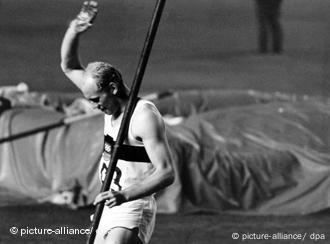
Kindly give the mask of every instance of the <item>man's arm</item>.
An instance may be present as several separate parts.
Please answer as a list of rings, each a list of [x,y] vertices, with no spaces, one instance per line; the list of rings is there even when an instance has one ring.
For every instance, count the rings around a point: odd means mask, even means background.
[[[96,204],[102,201],[106,200],[105,204],[110,207],[121,204],[121,203],[138,199],[152,194],[163,189],[173,183],[174,179],[174,173],[172,165],[172,158],[166,137],[165,130],[165,125],[158,111],[152,106],[146,108],[142,108],[138,115],[134,117],[134,121],[132,125],[132,132],[134,136],[139,137],[143,140],[144,146],[152,163],[154,166],[154,171],[142,181],[118,192],[107,191],[99,194],[96,198],[94,204]]]
[[[62,42],[61,49],[61,66],[62,70],[65,74],[77,87],[81,89],[82,85],[81,83],[83,80],[84,69],[80,62],[78,53],[79,37],[80,33],[77,32],[75,27],[76,23],[75,24],[76,20],[73,20],[70,25],[66,32]]]
[[[93,1],[85,1],[81,10],[77,16],[70,24],[64,36],[61,47],[61,67],[63,71],[66,75],[77,87],[81,89],[83,84],[81,83],[83,82],[84,68],[81,63],[79,57],[78,49],[79,45],[79,38],[81,34],[91,27],[92,23],[96,16],[97,12],[97,3]]]
[[[157,109],[153,106],[147,104],[146,107],[142,107],[140,113],[136,116],[132,126],[132,134],[136,137],[140,137],[142,140],[145,148],[155,170],[146,178],[140,183],[128,188],[122,191],[126,200],[129,201],[144,197],[163,189],[173,183],[174,179],[174,174],[172,164],[172,156],[169,147],[165,131],[165,125],[163,120]]]

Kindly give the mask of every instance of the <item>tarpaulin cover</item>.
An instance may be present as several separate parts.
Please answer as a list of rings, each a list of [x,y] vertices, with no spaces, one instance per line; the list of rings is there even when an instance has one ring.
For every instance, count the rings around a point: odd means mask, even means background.
[[[174,184],[157,194],[159,212],[175,212],[191,208],[218,211],[232,211],[244,213],[285,215],[292,214],[305,214],[328,208],[330,204],[330,168],[329,141],[330,105],[327,99],[319,97],[302,97],[263,93],[252,91],[183,91],[159,96],[154,101],[167,122],[167,132],[172,153],[176,179]],[[103,116],[94,117],[62,127],[10,142],[0,144],[0,205],[48,201],[56,202],[54,197],[57,193],[70,190],[78,185],[86,196],[85,203],[89,205],[100,189],[97,174],[97,164],[102,150]],[[64,116],[61,112],[35,108],[14,108],[3,112],[0,117],[0,138],[31,128],[56,122]]]

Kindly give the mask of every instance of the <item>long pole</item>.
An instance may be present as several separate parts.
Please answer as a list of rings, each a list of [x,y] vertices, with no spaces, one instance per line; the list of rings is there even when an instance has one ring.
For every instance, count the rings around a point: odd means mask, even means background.
[[[118,159],[118,148],[122,145],[127,133],[129,123],[138,95],[142,80],[146,67],[158,27],[164,7],[166,0],[158,0],[155,7],[152,18],[144,44],[144,45],[137,68],[129,96],[129,99],[124,111],[123,117],[115,145],[111,154],[111,158],[105,179],[101,189],[101,193],[102,192],[109,190],[113,177]],[[104,207],[104,202],[100,202],[96,207],[92,223],[92,227],[87,244],[93,244],[95,239],[96,233],[101,217]]]

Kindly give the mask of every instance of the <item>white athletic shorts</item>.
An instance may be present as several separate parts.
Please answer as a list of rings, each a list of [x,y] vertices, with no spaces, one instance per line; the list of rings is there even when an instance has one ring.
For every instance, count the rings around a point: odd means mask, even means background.
[[[100,238],[104,239],[109,231],[113,228],[118,227],[123,227],[129,229],[138,228],[138,235],[142,243],[146,244],[149,242],[154,229],[155,224],[156,212],[157,208],[155,198],[152,196],[132,201],[121,204],[121,205],[110,208],[105,206],[102,214],[96,236],[95,243],[97,243]]]

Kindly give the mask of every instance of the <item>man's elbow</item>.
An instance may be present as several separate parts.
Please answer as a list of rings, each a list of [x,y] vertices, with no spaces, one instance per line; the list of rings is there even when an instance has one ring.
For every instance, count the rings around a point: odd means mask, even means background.
[[[165,177],[164,176],[165,180],[164,179],[166,187],[172,184],[173,184],[173,183],[175,180],[175,176],[174,171],[172,167],[170,167],[166,169],[164,173]]]
[[[71,70],[65,62],[61,62],[60,66],[62,70],[65,74],[70,72]]]

